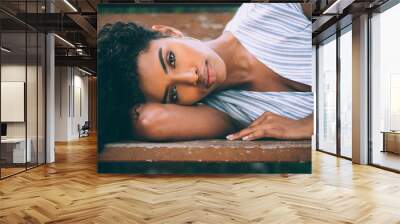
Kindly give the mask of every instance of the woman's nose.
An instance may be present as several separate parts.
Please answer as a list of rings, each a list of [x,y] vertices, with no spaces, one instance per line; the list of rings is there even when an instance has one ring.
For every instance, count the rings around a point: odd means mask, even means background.
[[[183,71],[178,73],[174,75],[174,81],[180,83],[188,84],[193,85],[197,85],[197,83],[199,79],[198,72],[196,68],[194,68],[187,71]]]

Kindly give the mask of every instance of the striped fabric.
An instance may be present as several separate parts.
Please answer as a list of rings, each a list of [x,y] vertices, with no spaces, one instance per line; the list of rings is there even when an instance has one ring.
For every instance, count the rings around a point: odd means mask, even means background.
[[[231,21],[225,26],[225,31],[229,31],[240,41],[242,45],[260,61],[280,75],[288,79],[309,85],[312,85],[312,66],[311,23],[304,15],[300,4],[290,3],[248,3],[241,6]],[[296,120],[304,118],[313,113],[313,92],[259,92],[236,90],[225,90],[206,97],[202,102],[207,105],[226,113],[242,126],[246,127],[253,121],[265,112],[271,112]]]
[[[300,4],[290,3],[251,3],[244,4],[240,7],[232,20],[226,25],[225,30],[231,32],[248,51],[253,54],[256,58],[278,74],[288,79],[309,85],[312,85],[312,62],[311,21],[304,15]]]
[[[259,92],[236,90],[227,90],[213,95],[207,98],[205,102],[207,105],[226,113],[242,127],[246,127],[265,112],[270,112],[297,120],[309,116],[313,111],[313,93],[309,92]]]

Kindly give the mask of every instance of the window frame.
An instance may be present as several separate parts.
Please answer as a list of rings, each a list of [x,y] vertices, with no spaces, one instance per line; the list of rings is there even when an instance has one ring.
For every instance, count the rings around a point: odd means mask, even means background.
[[[316,151],[325,153],[342,158],[349,160],[352,160],[352,158],[342,155],[341,150],[341,130],[340,107],[340,80],[341,73],[340,60],[340,37],[348,32],[352,32],[352,28],[351,16],[349,15],[338,21],[337,23],[342,23],[342,27],[335,32],[323,39],[318,40],[316,47],[316,109],[316,131],[315,129],[316,137]],[[325,44],[331,41],[336,41],[336,103],[336,152],[334,153],[328,151],[320,148],[319,137],[319,131],[320,127],[318,122],[319,118],[319,94],[318,92],[320,83],[319,68],[319,55],[318,50],[322,42]],[[338,26],[335,24],[331,26]]]

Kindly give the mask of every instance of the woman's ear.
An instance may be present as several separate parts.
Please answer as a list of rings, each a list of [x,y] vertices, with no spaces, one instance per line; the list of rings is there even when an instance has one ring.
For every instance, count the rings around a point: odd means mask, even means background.
[[[154,25],[153,24],[152,29],[157,31],[167,36],[178,37],[182,37],[184,36],[182,32],[179,30],[173,27],[168,26],[164,25]]]

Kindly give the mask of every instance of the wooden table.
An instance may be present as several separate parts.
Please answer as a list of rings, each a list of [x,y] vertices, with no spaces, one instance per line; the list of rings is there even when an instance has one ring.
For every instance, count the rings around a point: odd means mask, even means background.
[[[380,133],[383,133],[383,151],[381,152],[390,152],[398,154],[400,154],[400,131],[384,131]]]
[[[26,138],[4,138],[6,139],[1,139],[2,151],[1,155],[1,159],[4,160],[4,163],[13,164],[23,164],[26,162],[30,162],[31,160],[31,150],[32,142],[30,138],[24,139]]]

